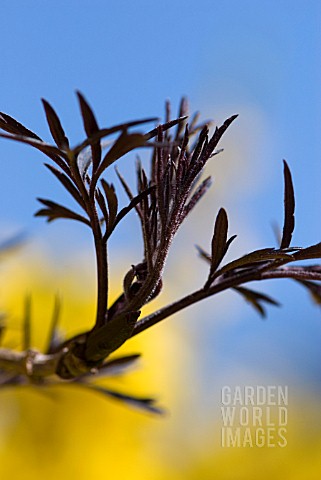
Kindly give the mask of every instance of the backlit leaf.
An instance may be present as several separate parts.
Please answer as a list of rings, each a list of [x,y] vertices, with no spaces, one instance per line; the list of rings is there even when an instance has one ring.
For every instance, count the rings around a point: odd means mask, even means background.
[[[146,142],[144,135],[139,133],[135,133],[129,134],[124,130],[108,151],[102,161],[97,172],[97,176],[101,175],[103,171],[116,161],[127,153],[136,148],[144,146]]]
[[[85,131],[88,137],[98,133],[99,132],[99,128],[94,114],[91,108],[88,103],[80,92],[77,92],[79,102],[83,120],[84,126]],[[100,139],[98,139],[91,143],[92,159],[93,166],[94,172],[98,168],[101,158],[102,151],[101,146]]]
[[[2,112],[0,112],[0,128],[5,131],[9,133],[30,138],[36,139],[40,141],[42,141],[40,137],[36,134],[24,126],[12,117]]]
[[[266,317],[266,312],[261,303],[267,303],[276,306],[280,306],[280,304],[268,295],[243,287],[234,287],[233,289],[242,295],[245,299],[247,301],[255,308],[262,317]]]
[[[47,221],[50,222],[56,219],[61,218],[71,219],[79,221],[86,224],[86,225],[90,226],[90,222],[86,218],[79,214],[55,202],[49,200],[38,198],[38,200],[47,207],[39,210],[35,214],[35,216],[42,216],[47,217]]]
[[[248,268],[254,264],[259,263],[271,261],[280,260],[292,261],[294,256],[293,254],[289,254],[273,248],[267,248],[263,249],[260,249],[243,256],[238,259],[234,260],[227,264],[219,270],[220,274],[236,269],[243,268]]]
[[[78,190],[72,182],[68,177],[68,176],[56,168],[49,164],[45,164],[45,165],[56,177],[69,192],[77,202],[80,205],[84,208],[84,203],[82,198]]]
[[[291,174],[290,170],[285,160],[284,161],[284,216],[284,222],[282,238],[280,246],[281,249],[289,247],[291,241],[295,223],[294,213],[295,209],[295,201],[294,192]]]
[[[151,192],[155,191],[156,188],[157,187],[153,186],[148,188],[144,191],[140,193],[130,201],[129,205],[120,210],[116,217],[114,224],[112,225],[112,229],[114,229],[117,224],[134,208],[136,208]],[[110,231],[109,234],[111,233]]]
[[[321,307],[321,285],[315,282],[306,280],[295,280],[307,289],[315,303]]]
[[[114,133],[126,131],[130,128],[136,126],[141,125],[147,123],[154,122],[159,119],[155,117],[151,117],[145,119],[127,122],[113,126],[114,127],[100,129],[95,133],[89,136],[84,141],[73,148],[74,155],[76,156],[83,150],[87,147],[106,137],[114,134]],[[145,134],[145,139],[148,139]]]
[[[221,208],[216,218],[213,237],[211,247],[211,263],[210,274],[212,274],[216,271],[224,256],[226,251],[227,236],[228,226],[228,220],[226,212],[223,208]]]
[[[297,260],[303,260],[310,259],[321,258],[321,242],[306,248],[303,248],[293,254],[293,257]]]
[[[53,138],[59,148],[64,150],[69,148],[69,142],[66,136],[58,116],[53,108],[46,100],[42,99],[42,101],[45,111],[49,127]]]
[[[160,408],[155,406],[155,399],[151,398],[140,397],[128,394],[121,393],[113,390],[94,385],[88,384],[87,387],[97,392],[108,396],[119,401],[123,402],[128,405],[150,413],[155,414],[165,414],[164,410]]]
[[[114,226],[117,214],[118,208],[118,201],[117,197],[115,193],[115,189],[113,185],[108,183],[103,179],[101,181],[107,202],[108,206],[109,219],[108,220],[108,231],[109,233]]]
[[[146,141],[157,136],[159,131],[159,127],[161,127],[161,129],[163,132],[182,122],[184,122],[187,118],[187,116],[183,116],[183,117],[172,120],[166,123],[160,125],[155,128],[144,135],[144,137]]]

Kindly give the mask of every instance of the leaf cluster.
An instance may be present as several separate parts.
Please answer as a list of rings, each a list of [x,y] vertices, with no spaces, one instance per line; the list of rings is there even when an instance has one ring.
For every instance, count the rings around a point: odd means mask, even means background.
[[[238,115],[231,116],[211,134],[208,124],[198,123],[198,113],[189,120],[187,99],[182,100],[177,118],[171,119],[170,106],[167,102],[165,121],[147,132],[134,130],[158,119],[152,117],[133,121],[106,128],[100,128],[92,109],[82,94],[77,94],[85,136],[82,142],[72,148],[55,109],[44,99],[42,103],[54,144],[49,144],[9,115],[0,112],[0,137],[27,144],[41,151],[51,161],[45,165],[72,198],[75,205],[73,209],[46,198],[39,198],[42,207],[34,215],[45,218],[49,222],[59,219],[73,220],[85,224],[92,232],[96,257],[97,283],[96,315],[91,329],[68,339],[62,339],[58,329],[59,301],[55,303],[48,347],[44,353],[33,350],[30,338],[31,312],[31,300],[26,298],[22,352],[0,348],[0,386],[30,383],[40,386],[60,382],[75,383],[152,412],[159,412],[152,399],[132,396],[100,387],[90,381],[97,376],[111,374],[135,363],[139,355],[110,359],[110,355],[133,336],[194,303],[228,289],[236,291],[262,315],[266,314],[265,305],[280,305],[266,294],[243,286],[249,282],[274,278],[291,278],[306,288],[317,303],[321,304],[321,269],[319,265],[292,267],[294,261],[321,258],[321,243],[304,248],[291,246],[294,224],[295,197],[290,169],[284,160],[284,218],[282,236],[278,248],[270,247],[256,250],[224,264],[224,258],[236,235],[228,236],[228,216],[224,208],[220,209],[215,219],[210,254],[198,246],[199,255],[210,265],[208,275],[200,289],[141,319],[141,308],[161,293],[163,282],[163,274],[169,250],[176,233],[189,214],[210,187],[210,177],[201,180],[201,175],[208,161],[219,152],[218,145],[223,135]],[[143,243],[142,260],[137,264],[131,265],[123,280],[123,293],[110,305],[108,301],[109,283],[108,242],[116,227],[133,209],[138,215]],[[151,148],[150,172],[144,169],[139,158],[136,167],[137,193],[132,192],[123,176],[116,170],[120,183],[128,197],[128,204],[120,209],[117,190],[108,180],[108,169],[127,153],[140,148]],[[5,330],[1,323],[0,334]]]

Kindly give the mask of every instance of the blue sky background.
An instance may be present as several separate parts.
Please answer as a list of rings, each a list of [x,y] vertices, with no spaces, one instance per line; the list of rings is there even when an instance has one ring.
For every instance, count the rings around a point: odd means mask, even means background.
[[[41,96],[48,99],[60,114],[65,129],[74,144],[83,138],[74,91],[80,89],[93,106],[100,124],[105,127],[124,120],[163,114],[164,99],[170,98],[175,108],[182,93],[189,96],[192,108],[199,109],[219,122],[236,112],[241,115],[223,140],[225,152],[217,168],[217,199],[212,206],[200,211],[207,215],[202,225],[204,236],[188,237],[191,248],[188,255],[194,256],[193,243],[208,245],[214,216],[219,206],[225,205],[231,213],[231,231],[242,234],[240,249],[258,248],[272,244],[271,220],[282,222],[282,157],[287,159],[293,172],[297,201],[297,226],[294,243],[303,245],[321,240],[320,207],[320,121],[321,115],[320,90],[320,2],[231,0],[227,2],[209,1],[121,1],[74,0],[52,1],[2,1],[0,17],[1,39],[0,72],[0,109],[13,116],[46,139],[50,139],[40,101]],[[202,350],[203,368],[213,378],[225,383],[226,378],[236,378],[241,370],[246,379],[260,378],[263,374],[273,382],[307,383],[310,388],[318,390],[321,384],[320,359],[321,312],[295,284],[274,283],[265,290],[282,298],[284,310],[270,308],[268,321],[262,323],[248,306],[237,300],[230,307],[230,298],[206,303],[199,308],[205,318],[202,331],[192,321],[188,324]],[[43,220],[31,217],[38,207],[35,197],[49,197],[64,202],[67,197],[43,166],[41,154],[26,147],[2,140],[0,144],[1,173],[0,218],[4,238],[10,231],[26,231],[32,239],[42,239],[53,256],[64,249],[70,253],[72,240],[83,248],[91,248],[90,239],[81,227],[58,224],[47,226]],[[128,245],[129,235],[123,233],[114,240],[114,248]],[[133,164],[121,163],[121,170],[131,176]],[[216,325],[213,310],[218,307],[220,321]],[[219,166],[223,172],[221,188]],[[186,234],[197,233],[191,229]]]

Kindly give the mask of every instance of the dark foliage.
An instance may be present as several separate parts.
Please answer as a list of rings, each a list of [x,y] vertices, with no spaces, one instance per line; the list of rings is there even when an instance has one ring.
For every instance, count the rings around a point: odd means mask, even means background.
[[[294,261],[321,258],[321,243],[304,248],[290,247],[294,226],[294,191],[289,167],[284,161],[284,221],[282,237],[279,248],[270,247],[253,251],[228,263],[221,265],[235,235],[228,237],[228,215],[222,207],[217,214],[209,253],[198,247],[200,256],[209,263],[209,275],[200,289],[144,318],[140,318],[142,307],[161,293],[163,281],[162,277],[170,246],[180,226],[210,186],[210,178],[198,180],[208,160],[218,153],[217,146],[222,136],[237,116],[231,116],[210,135],[208,124],[197,124],[198,114],[187,124],[188,108],[186,98],[181,101],[178,118],[170,119],[170,105],[166,105],[166,121],[146,133],[131,129],[158,120],[151,118],[124,123],[110,128],[100,128],[93,112],[83,95],[77,93],[86,139],[72,149],[58,116],[52,106],[44,99],[43,104],[50,131],[55,145],[49,144],[7,114],[0,113],[0,137],[28,144],[43,152],[53,163],[44,164],[74,199],[76,209],[72,210],[49,199],[38,199],[43,206],[35,215],[47,218],[48,222],[63,218],[84,223],[92,232],[95,247],[97,270],[97,302],[96,317],[90,330],[68,339],[60,338],[58,326],[60,303],[56,298],[52,319],[52,326],[46,352],[41,353],[31,348],[31,302],[29,296],[25,302],[23,349],[19,351],[0,348],[0,386],[28,384],[39,386],[64,382],[85,387],[154,413],[161,412],[152,399],[138,397],[106,389],[91,382],[96,377],[116,374],[135,363],[139,354],[109,359],[110,355],[131,337],[192,304],[227,289],[235,290],[264,317],[266,305],[280,305],[266,294],[244,287],[248,282],[273,278],[292,278],[306,288],[317,303],[321,304],[321,266],[291,266]],[[141,262],[131,266],[123,280],[123,294],[108,308],[109,282],[107,252],[108,240],[118,224],[132,209],[136,210],[140,222],[144,248]],[[137,166],[137,194],[132,193],[123,176],[116,170],[121,184],[129,198],[128,205],[119,210],[117,193],[113,185],[101,176],[120,158],[135,149],[144,147],[152,149],[150,175],[145,170],[139,160]],[[6,327],[2,318],[0,325],[0,337]],[[103,154],[105,143],[101,140],[108,137],[107,151]]]

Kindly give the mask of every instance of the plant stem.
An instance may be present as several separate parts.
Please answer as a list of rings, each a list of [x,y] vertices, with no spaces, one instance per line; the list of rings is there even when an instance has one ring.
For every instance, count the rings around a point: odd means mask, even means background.
[[[106,320],[107,307],[108,303],[108,274],[107,251],[106,241],[102,238],[101,231],[100,235],[96,235],[96,232],[94,231],[95,250],[96,254],[97,272],[97,304],[96,319],[95,328],[100,327],[105,324]]]
[[[290,278],[300,280],[312,280],[321,281],[321,272],[310,271],[304,270],[299,267],[295,268],[280,268],[263,272],[250,270],[250,272],[239,273],[227,278],[224,278],[216,284],[208,289],[202,288],[159,310],[141,319],[135,326],[132,336],[134,336],[152,326],[182,310],[204,299],[228,289],[248,282],[261,280],[281,278]]]
[[[49,376],[54,374],[60,357],[63,352],[58,352],[54,354],[45,355],[35,351],[29,350],[22,352],[18,352],[3,348],[0,348],[0,369],[17,374],[39,377]],[[30,372],[28,372],[28,364],[29,358],[32,368]]]
[[[165,263],[168,253],[172,238],[163,241],[158,253],[153,269],[149,273],[146,280],[143,284],[137,295],[130,301],[126,307],[126,311],[136,311],[142,308],[148,301],[151,298],[161,279]]]
[[[90,190],[90,196],[87,190],[79,171],[76,158],[72,156],[71,167],[72,177],[83,198],[88,216],[91,224],[94,240],[96,258],[97,280],[97,302],[96,319],[94,328],[97,328],[105,324],[108,301],[108,270],[107,247],[107,242],[103,237],[97,211],[95,201],[95,197],[93,189]]]

